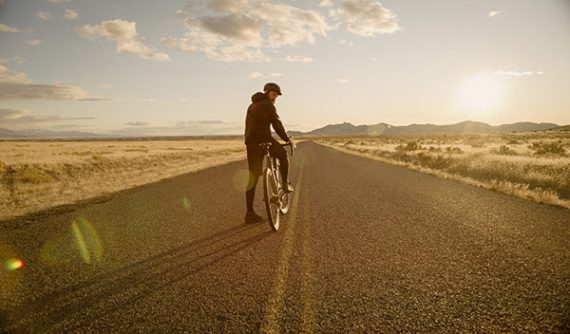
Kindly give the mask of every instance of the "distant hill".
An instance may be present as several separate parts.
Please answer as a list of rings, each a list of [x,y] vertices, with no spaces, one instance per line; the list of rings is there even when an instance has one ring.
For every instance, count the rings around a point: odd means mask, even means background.
[[[0,139],[23,139],[46,138],[63,138],[68,139],[91,138],[104,138],[108,136],[84,132],[70,131],[64,131],[60,132],[56,131],[44,130],[39,129],[23,130],[16,131],[0,128]]]
[[[554,127],[560,127],[556,124],[550,123],[543,123],[521,122],[517,122],[519,123],[507,124],[498,126],[498,132],[519,132],[538,131],[550,129]]]
[[[310,131],[305,133],[296,131],[288,131],[291,136],[300,135],[330,136],[342,134],[343,135],[378,135],[383,134],[390,125],[384,123],[380,123],[373,125],[362,125],[356,126],[347,122],[339,124],[328,125],[321,128]]]
[[[548,123],[541,123],[521,122],[510,124],[505,124],[497,126],[493,126],[483,122],[465,121],[459,123],[447,125],[421,124],[412,124],[405,126],[394,126],[384,123],[380,123],[372,125],[360,125],[356,126],[347,122],[329,125],[307,132],[289,131],[290,135],[295,136],[305,135],[320,136],[366,135],[404,135],[427,134],[473,134],[523,132],[544,130],[558,127],[558,124]]]
[[[385,123],[379,123],[371,125],[356,125],[346,122],[338,124],[330,124],[325,126],[308,132],[292,131],[288,131],[289,135],[294,136],[326,136],[397,135],[440,134],[468,134],[501,133],[538,131],[546,130],[551,131],[570,131],[570,125],[562,126],[551,123],[543,123],[521,122],[496,126],[492,126],[482,122],[467,121],[459,123],[446,125],[422,124],[412,124],[404,126],[395,126]],[[78,139],[137,138],[133,136],[110,136],[85,132],[71,131],[61,132],[37,129],[33,130],[21,130],[17,131],[0,128],[0,139]],[[157,136],[143,137],[140,138],[152,139],[153,138],[162,138]],[[172,136],[172,138],[177,138],[180,136]],[[167,135],[161,137],[170,138]]]
[[[17,132],[6,129],[4,129],[0,128],[0,138],[21,138],[24,136]]]
[[[547,131],[564,132],[570,132],[570,125],[566,125],[564,126],[559,126],[547,129]]]

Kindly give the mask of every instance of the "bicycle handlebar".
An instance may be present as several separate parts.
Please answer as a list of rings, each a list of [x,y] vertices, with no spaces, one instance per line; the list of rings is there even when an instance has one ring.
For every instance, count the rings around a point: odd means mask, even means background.
[[[295,155],[294,154],[294,148],[291,142],[283,144],[281,143],[279,143],[279,144],[284,147],[286,146],[290,146],[291,150],[291,156]],[[259,146],[265,148],[263,149],[268,150],[271,143],[267,142],[269,143],[263,143],[259,144]]]

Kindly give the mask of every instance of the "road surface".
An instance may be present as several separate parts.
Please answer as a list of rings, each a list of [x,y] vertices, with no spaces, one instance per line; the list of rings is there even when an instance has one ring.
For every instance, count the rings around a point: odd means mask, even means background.
[[[570,332],[570,211],[521,199],[358,157],[308,142],[300,145],[292,163],[293,205],[279,232],[273,234],[268,224],[243,225],[245,205],[243,188],[244,161],[185,175],[129,190],[86,204],[67,207],[33,217],[0,223],[0,255],[8,264],[1,273],[0,333],[223,333],[446,332],[536,332]],[[264,215],[260,187],[256,199],[256,209]],[[15,269],[18,259],[24,262],[21,268]]]

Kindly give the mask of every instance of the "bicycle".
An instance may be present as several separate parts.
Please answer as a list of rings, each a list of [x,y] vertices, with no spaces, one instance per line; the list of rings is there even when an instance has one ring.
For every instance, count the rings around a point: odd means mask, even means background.
[[[280,215],[285,215],[289,211],[291,202],[291,193],[285,192],[282,188],[282,178],[279,167],[279,160],[276,158],[271,156],[269,150],[271,143],[264,143],[258,145],[265,150],[265,167],[263,171],[263,180],[264,200],[269,222],[272,229],[276,232],[279,228],[280,222]],[[294,153],[294,147],[289,143],[280,145],[285,146],[291,146],[291,157]]]

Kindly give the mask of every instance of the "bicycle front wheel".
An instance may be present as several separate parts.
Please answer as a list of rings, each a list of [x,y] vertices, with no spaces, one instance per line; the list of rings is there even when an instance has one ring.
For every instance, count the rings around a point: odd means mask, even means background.
[[[286,192],[282,189],[283,183],[282,177],[279,166],[279,160],[275,161],[276,166],[276,170],[277,172],[275,176],[277,181],[278,189],[278,196],[280,209],[280,213],[284,215],[288,213],[290,206],[291,194]]]
[[[282,190],[280,190],[280,212],[283,214],[287,214],[290,208],[291,195],[290,193],[286,193]]]
[[[269,222],[272,229],[276,232],[279,228],[280,218],[280,207],[278,195],[278,191],[279,191],[275,176],[271,169],[272,168],[266,168],[263,175],[264,195],[264,200]]]

